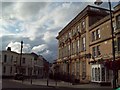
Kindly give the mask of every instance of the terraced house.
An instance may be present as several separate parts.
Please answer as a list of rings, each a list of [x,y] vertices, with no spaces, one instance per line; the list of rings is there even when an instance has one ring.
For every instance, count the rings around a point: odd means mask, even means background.
[[[2,67],[2,77],[5,78],[10,78],[14,77],[16,73],[20,74],[22,72],[23,75],[27,77],[30,77],[32,75],[33,77],[40,78],[44,77],[44,75],[45,71],[42,69],[47,68],[43,65],[45,64],[44,58],[40,55],[38,55],[34,53],[24,53],[22,54],[22,58],[20,62],[20,54],[16,52],[12,51],[11,52],[11,48],[9,46],[7,50],[4,50],[0,51],[1,55],[0,56],[1,63],[0,63]]]
[[[67,77],[63,79],[66,79],[71,81],[74,77],[74,81],[85,82],[83,83],[95,82],[99,83],[104,82],[111,82],[112,72],[112,65],[111,67],[112,59],[112,40],[110,23],[110,19],[109,10],[102,8],[97,7],[88,5],[85,9],[80,12],[73,20],[60,31],[57,37],[58,41],[58,55],[57,64],[59,67],[59,73]],[[115,43],[116,55],[116,62],[119,63],[120,61],[120,36],[120,32],[119,28],[120,24],[120,4],[115,7],[114,6],[113,17],[114,34],[115,34],[114,40],[116,44]],[[119,72],[120,72],[119,68],[120,70],[119,64],[116,64],[118,71]],[[118,72],[117,75],[119,79],[120,77],[120,76]]]

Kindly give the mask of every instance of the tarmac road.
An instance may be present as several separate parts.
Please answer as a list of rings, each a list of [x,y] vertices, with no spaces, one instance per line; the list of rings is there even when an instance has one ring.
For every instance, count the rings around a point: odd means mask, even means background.
[[[74,85],[73,89],[72,87],[62,87],[58,86],[57,87],[55,86],[38,85],[35,85],[31,84],[33,85],[29,84],[26,84],[19,81],[20,82],[17,82],[13,80],[4,79],[3,81],[2,79],[2,90],[51,90],[49,89],[54,90],[67,90],[65,89],[72,90],[114,90],[110,88],[89,88],[79,87],[79,89],[76,85],[77,88],[76,89]]]

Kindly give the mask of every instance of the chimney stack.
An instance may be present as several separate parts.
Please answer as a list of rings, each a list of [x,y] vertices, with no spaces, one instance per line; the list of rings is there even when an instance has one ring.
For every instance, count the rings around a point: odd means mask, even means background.
[[[11,51],[11,47],[8,47],[7,50],[10,51]]]

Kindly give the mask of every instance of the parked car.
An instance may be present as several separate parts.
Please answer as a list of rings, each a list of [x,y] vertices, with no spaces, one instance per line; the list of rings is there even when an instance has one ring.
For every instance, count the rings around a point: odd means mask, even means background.
[[[20,74],[16,73],[14,77],[15,80],[23,80],[24,78],[23,74]]]
[[[119,87],[115,90],[120,90],[120,87]]]

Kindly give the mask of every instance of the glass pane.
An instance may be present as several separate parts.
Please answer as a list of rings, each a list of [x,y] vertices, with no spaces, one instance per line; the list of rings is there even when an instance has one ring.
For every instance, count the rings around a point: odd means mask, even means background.
[[[95,68],[95,81],[97,81],[97,68]]]
[[[94,71],[95,71],[93,67],[92,69],[92,79],[94,82]]]
[[[102,81],[105,81],[105,68],[102,68]]]
[[[100,68],[98,68],[98,81],[100,81]]]

